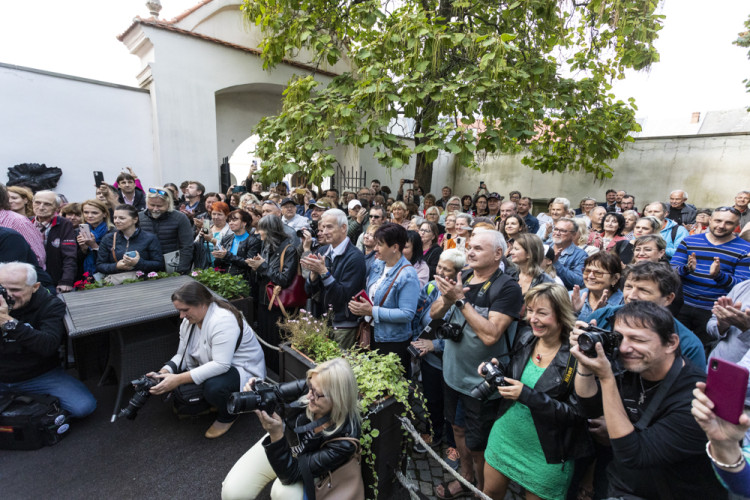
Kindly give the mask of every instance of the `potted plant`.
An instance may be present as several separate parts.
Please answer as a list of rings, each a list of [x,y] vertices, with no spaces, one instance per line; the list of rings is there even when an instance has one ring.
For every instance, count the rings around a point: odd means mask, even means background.
[[[395,486],[392,480],[394,469],[404,469],[404,464],[403,439],[394,439],[394,436],[404,436],[396,416],[411,414],[409,383],[404,376],[404,370],[396,354],[381,355],[376,351],[353,350],[342,352],[330,336],[332,330],[325,316],[317,319],[302,309],[299,314],[278,322],[287,342],[280,346],[280,373],[281,383],[305,378],[307,370],[319,363],[340,356],[346,357],[352,367],[359,388],[363,419],[362,438],[363,454],[367,467],[363,467],[363,476],[373,498],[390,496]]]

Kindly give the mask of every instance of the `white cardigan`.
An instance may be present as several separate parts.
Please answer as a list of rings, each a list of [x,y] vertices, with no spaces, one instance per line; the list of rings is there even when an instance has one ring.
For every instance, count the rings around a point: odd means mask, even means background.
[[[189,370],[193,381],[200,385],[208,379],[224,373],[233,365],[238,371],[240,376],[239,391],[250,377],[265,378],[266,372],[264,354],[253,330],[243,318],[243,340],[235,352],[235,348],[239,332],[239,327],[235,317],[230,311],[213,303],[209,306],[200,328],[195,324],[191,346],[191,350],[186,353],[189,335],[193,326],[185,318],[180,327],[180,340],[178,351],[170,360],[182,370]],[[173,372],[166,364],[163,368]],[[184,355],[183,366],[179,366]]]

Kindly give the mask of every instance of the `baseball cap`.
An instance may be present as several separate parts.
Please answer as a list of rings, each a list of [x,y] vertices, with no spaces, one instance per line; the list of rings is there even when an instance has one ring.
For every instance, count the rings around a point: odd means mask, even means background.
[[[311,203],[312,206],[326,210],[327,210],[333,207],[332,206],[329,200],[325,199],[320,199],[322,200],[318,200]]]
[[[348,204],[348,209],[352,209],[355,207],[360,207],[362,206],[359,200],[355,199],[352,199]]]
[[[502,200],[504,197],[498,193],[496,192],[492,192],[486,197],[489,199],[496,198],[494,199]]]
[[[295,201],[292,198],[288,197],[286,198],[284,198],[281,203],[280,206],[283,206],[289,203],[296,205]]]

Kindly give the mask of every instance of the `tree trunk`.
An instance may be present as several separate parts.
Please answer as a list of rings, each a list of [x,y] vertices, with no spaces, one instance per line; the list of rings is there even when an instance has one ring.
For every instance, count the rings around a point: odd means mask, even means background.
[[[424,194],[430,193],[434,194],[434,190],[432,187],[433,164],[426,162],[424,153],[418,153],[416,157],[415,178],[421,188],[422,187]]]

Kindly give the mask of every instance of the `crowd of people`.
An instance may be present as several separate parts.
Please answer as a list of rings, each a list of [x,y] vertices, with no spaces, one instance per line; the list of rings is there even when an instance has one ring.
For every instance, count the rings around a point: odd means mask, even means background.
[[[10,339],[0,350],[0,392],[27,391],[54,394],[74,417],[85,417],[97,404],[84,385],[61,369],[56,349],[64,342],[63,306],[56,293],[75,293],[74,283],[88,279],[117,284],[142,272],[165,271],[187,274],[194,269],[213,268],[247,280],[256,314],[253,325],[198,284],[177,291],[171,298],[182,319],[179,350],[166,366],[148,375],[160,380],[151,393],[168,393],[185,384],[203,385],[205,400],[222,409],[230,394],[279,369],[273,347],[281,343],[277,322],[302,302],[308,311],[331,322],[333,338],[344,351],[358,345],[363,323],[371,325],[370,349],[396,354],[407,376],[422,383],[432,426],[422,437],[431,446],[447,443],[446,460],[457,467],[463,477],[493,498],[504,498],[510,480],[521,484],[528,498],[722,498],[727,490],[746,495],[750,483],[740,441],[750,425],[747,417],[732,425],[715,416],[705,391],[707,360],[715,357],[750,368],[750,364],[750,274],[750,191],[740,191],[732,203],[713,209],[696,208],[682,189],[669,193],[668,202],[652,201],[637,209],[635,195],[609,188],[603,201],[584,197],[576,208],[563,196],[542,204],[514,190],[505,197],[481,184],[474,193],[456,197],[448,185],[437,195],[425,193],[415,181],[402,179],[396,192],[376,180],[356,191],[323,190],[281,182],[266,187],[251,176],[225,193],[208,192],[199,180],[146,188],[129,168],[111,184],[101,183],[90,200],[68,203],[60,193],[0,186],[0,283],[15,305],[0,297],[0,325]],[[311,479],[298,463],[306,453],[315,453],[315,476],[345,464],[356,448],[344,439],[358,437],[360,417],[352,405],[351,368],[333,363],[311,372],[299,395],[307,408],[301,454],[292,454],[277,416],[259,413],[268,435],[237,463],[224,483],[224,498],[250,498],[276,477],[273,496],[310,498]],[[470,490],[457,480],[435,486],[434,496],[443,500],[471,496]],[[205,437],[216,438],[227,432],[237,417],[221,409]],[[345,440],[322,455],[318,448],[332,435]],[[245,475],[244,470],[262,468],[262,478]]]

